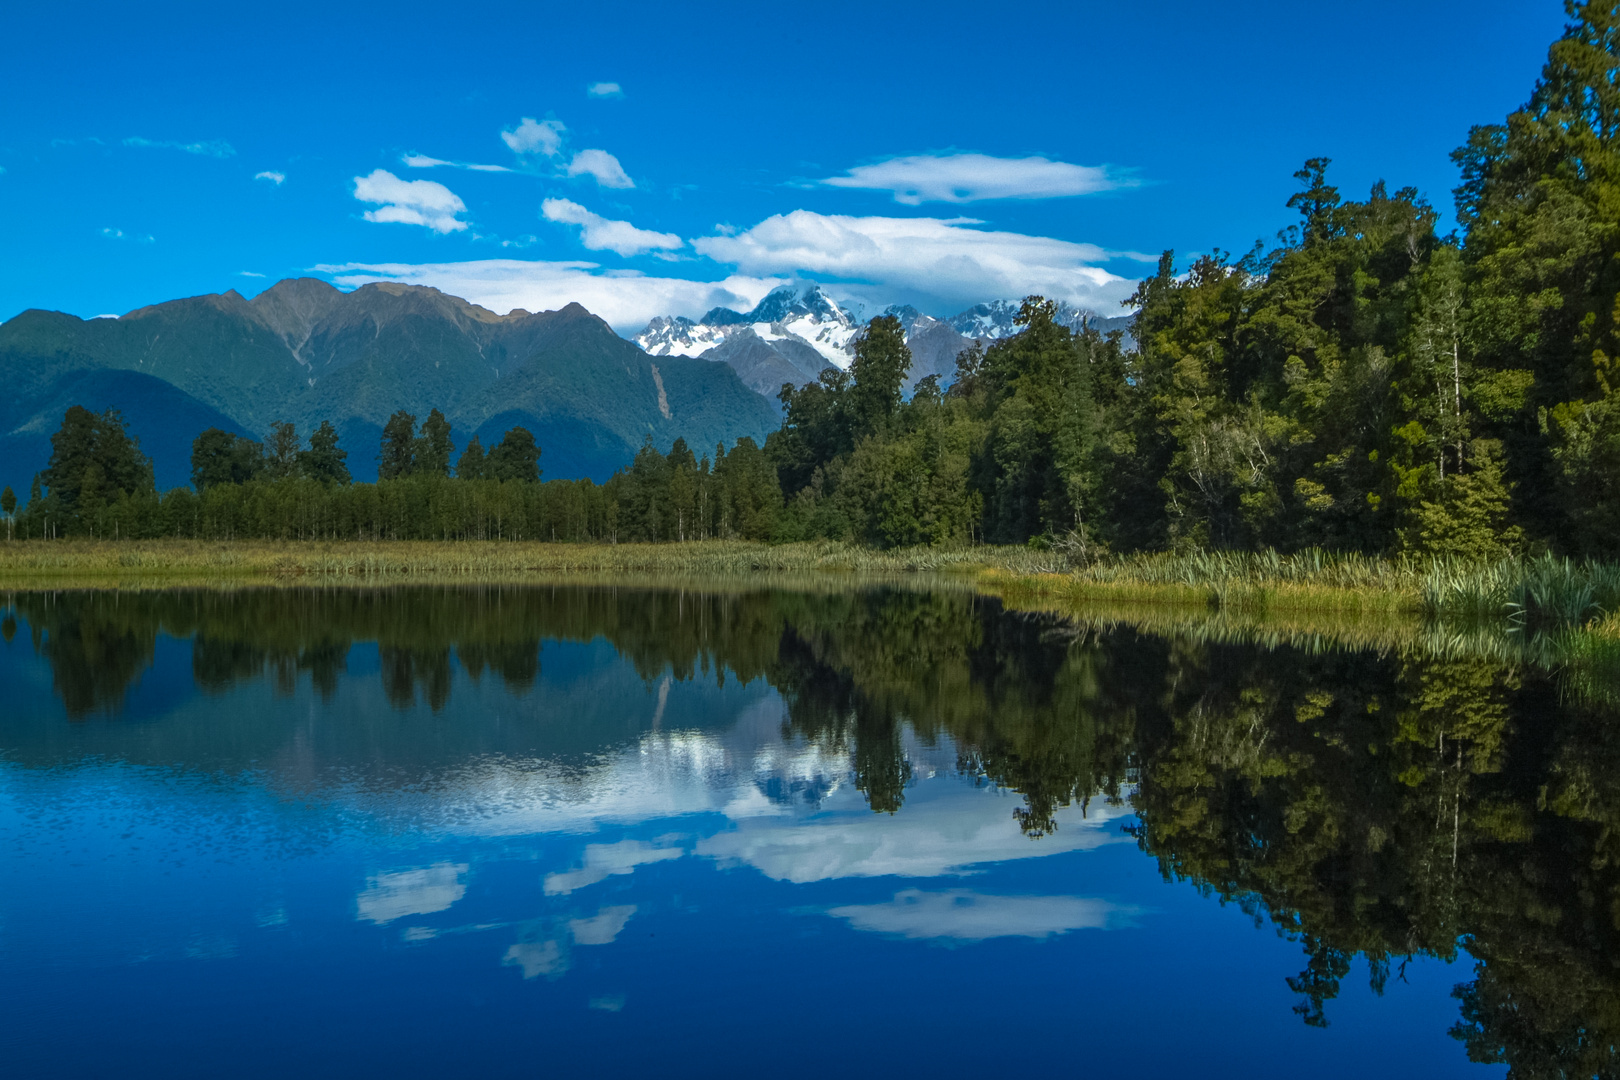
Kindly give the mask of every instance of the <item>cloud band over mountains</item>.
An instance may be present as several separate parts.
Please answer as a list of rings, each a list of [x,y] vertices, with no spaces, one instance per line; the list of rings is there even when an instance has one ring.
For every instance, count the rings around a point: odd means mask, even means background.
[[[1136,284],[1097,265],[1118,258],[1141,258],[1087,244],[981,228],[971,219],[856,217],[799,210],[771,217],[745,231],[694,239],[690,244],[701,256],[735,271],[706,279],[655,275],[580,260],[548,261],[497,259],[427,263],[350,263],[317,267],[343,287],[383,281],[430,285],[494,310],[554,310],[576,300],[623,332],[637,330],[656,315],[699,316],[713,306],[750,307],[776,285],[807,276],[822,281],[834,295],[880,306],[899,301],[952,310],[990,299],[1040,294],[1099,311],[1114,312]],[[547,199],[541,212],[547,220],[580,226],[584,247],[624,255],[680,249],[682,238],[602,217],[567,199]],[[397,200],[384,210],[401,218],[417,212],[447,231],[448,202],[438,209]],[[375,195],[398,194],[392,185],[377,184]]]

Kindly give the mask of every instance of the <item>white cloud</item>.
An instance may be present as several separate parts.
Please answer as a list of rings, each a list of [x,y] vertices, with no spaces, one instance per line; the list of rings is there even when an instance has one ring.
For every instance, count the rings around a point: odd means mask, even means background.
[[[419,154],[407,154],[402,157],[402,163],[411,168],[423,168],[446,167],[482,172],[512,172],[510,168],[501,165],[460,162],[436,158]]]
[[[563,133],[567,128],[559,121],[553,120],[539,121],[525,117],[515,129],[501,131],[501,138],[512,151],[521,154],[541,153],[551,158],[560,154]]]
[[[140,236],[127,234],[121,229],[110,227],[106,227],[101,230],[102,235],[108,238],[118,240],[129,239],[139,243],[151,243],[155,241],[155,237],[151,235]]]
[[[268,181],[277,186],[282,185],[286,178],[284,173],[277,171],[267,170],[256,173],[254,179]]]
[[[569,177],[588,175],[593,176],[601,187],[616,189],[628,189],[636,187],[633,180],[627,175],[614,155],[599,149],[584,149],[575,154],[565,171]]]
[[[569,927],[575,943],[582,946],[611,944],[637,910],[637,905],[602,907],[596,916],[586,919],[570,920]]]
[[[639,229],[628,222],[607,219],[568,199],[545,199],[542,205],[543,216],[550,221],[582,226],[582,244],[589,250],[609,250],[626,257],[652,250],[673,250],[684,246],[684,242],[678,235]]]
[[[427,180],[405,181],[385,170],[377,169],[367,176],[354,178],[356,200],[380,205],[378,209],[365,211],[364,218],[369,221],[420,225],[442,234],[466,229],[469,225],[455,216],[467,209],[462,200],[442,184]]]
[[[220,140],[202,141],[186,143],[164,140],[152,140],[136,136],[123,139],[123,145],[131,147],[176,149],[190,154],[220,158],[230,157],[235,154],[234,148],[227,142]]]
[[[516,943],[507,950],[502,961],[502,966],[516,966],[520,968],[524,979],[529,980],[541,975],[559,974],[567,969],[567,960],[556,941]]]
[[[262,273],[249,271],[243,271],[238,272],[238,276],[254,278],[264,278],[266,275]]]
[[[891,191],[896,202],[914,206],[926,201],[956,203],[992,199],[1032,199],[1076,196],[1133,185],[1130,181],[1111,175],[1107,168],[1080,166],[1040,157],[999,158],[981,154],[958,154],[938,156],[923,155],[903,157],[850,169],[846,175],[821,180],[824,185],[844,188]]]
[[[428,285],[503,314],[517,307],[530,311],[555,310],[576,301],[621,332],[638,332],[655,316],[672,314],[698,317],[715,305],[747,310],[785,280],[779,277],[757,278],[735,275],[714,282],[650,276],[627,270],[605,271],[596,263],[585,261],[540,261],[496,259],[434,264],[372,263],[325,264],[311,268],[316,272],[333,275],[334,283],[347,289],[379,280]]]
[[[748,864],[772,879],[799,884],[841,878],[886,876],[933,877],[963,873],[975,865],[1094,849],[1119,840],[1109,825],[1122,811],[1093,804],[1087,817],[1076,806],[1058,810],[1059,829],[1034,845],[1020,830],[1005,797],[966,786],[941,785],[927,794],[909,792],[904,811],[892,818],[874,816],[856,793],[827,801],[819,814],[809,818],[783,817],[780,812],[758,816],[726,809],[737,822],[734,829],[699,840],[694,853],[727,865]]]
[[[621,86],[616,82],[598,82],[590,85],[587,89],[588,96],[595,98],[621,98],[625,95]]]
[[[684,849],[655,847],[642,841],[627,840],[612,844],[587,844],[583,868],[572,871],[548,874],[544,882],[545,895],[565,895],[601,881],[610,876],[631,874],[637,866],[678,858],[684,854]]]
[[[882,286],[890,291],[956,303],[1039,294],[1089,307],[1108,307],[1129,295],[1135,283],[1093,265],[1118,255],[1092,244],[974,228],[971,219],[856,217],[799,211],[773,216],[745,231],[693,240],[695,250],[720,262],[735,264],[744,274],[819,274]]]
[[[469,864],[441,862],[427,867],[381,874],[368,878],[367,887],[357,897],[357,919],[383,924],[410,914],[427,914],[446,910],[465,895],[466,887],[463,879]]]
[[[962,890],[934,892],[910,889],[897,893],[892,901],[883,904],[851,905],[830,909],[828,914],[848,920],[855,929],[899,935],[912,939],[937,938],[973,941],[1012,936],[1043,938],[1077,929],[1104,929],[1125,910],[1103,901],[1069,896],[997,896]]]

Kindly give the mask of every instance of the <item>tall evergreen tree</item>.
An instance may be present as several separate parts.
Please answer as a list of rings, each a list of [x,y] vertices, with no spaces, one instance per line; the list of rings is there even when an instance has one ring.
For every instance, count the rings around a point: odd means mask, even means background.
[[[299,474],[322,483],[346,485],[351,482],[351,475],[346,465],[347,452],[340,448],[338,433],[330,421],[323,421],[314,433],[310,436],[308,449],[300,451],[297,456]]]
[[[378,474],[380,480],[395,479],[410,475],[415,470],[417,446],[415,416],[402,409],[393,414],[383,428],[378,458]]]
[[[264,455],[263,474],[266,479],[273,480],[289,479],[299,474],[298,461],[300,443],[294,423],[278,422],[272,425],[272,430],[264,442]]]
[[[421,434],[417,441],[414,458],[414,471],[447,477],[450,473],[451,457],[454,449],[451,437],[451,426],[440,410],[434,407],[421,427]]]
[[[476,433],[468,443],[456,465],[456,477],[466,480],[478,480],[486,478],[486,456],[485,451]]]
[[[850,374],[854,381],[847,392],[851,442],[885,431],[902,401],[902,392],[912,359],[899,319],[888,314],[872,319],[863,334],[857,339]]]

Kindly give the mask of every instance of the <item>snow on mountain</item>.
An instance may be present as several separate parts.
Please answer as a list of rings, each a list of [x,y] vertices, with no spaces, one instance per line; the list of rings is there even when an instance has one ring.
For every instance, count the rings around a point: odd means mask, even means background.
[[[772,291],[751,312],[741,313],[725,308],[714,308],[698,322],[682,317],[659,317],[652,320],[641,334],[632,339],[651,355],[700,356],[743,328],[748,328],[764,342],[793,341],[805,343],[830,363],[846,370],[853,359],[853,340],[859,328],[851,314],[813,285],[802,290],[787,285]]]
[[[654,317],[643,332],[632,340],[651,356],[666,356],[673,355],[695,357],[724,341],[731,327],[694,322],[686,317]]]
[[[732,363],[752,386],[797,369],[808,380],[815,377],[807,358],[812,351],[827,363],[847,371],[853,359],[854,343],[862,328],[855,315],[813,285],[800,287],[786,286],[774,290],[747,314],[726,308],[714,308],[697,321],[682,317],[657,317],[633,341],[652,356],[681,355]],[[882,313],[899,319],[913,353],[911,385],[933,373],[947,385],[955,373],[955,356],[976,340],[983,344],[1017,333],[1020,301],[996,300],[974,306],[947,320],[930,316],[909,305],[890,306]],[[1106,318],[1060,301],[1057,306],[1058,322],[1077,331],[1087,322],[1105,333],[1115,328],[1129,332],[1129,317]],[[746,331],[747,341],[720,348]],[[764,350],[775,350],[781,363],[770,358]]]

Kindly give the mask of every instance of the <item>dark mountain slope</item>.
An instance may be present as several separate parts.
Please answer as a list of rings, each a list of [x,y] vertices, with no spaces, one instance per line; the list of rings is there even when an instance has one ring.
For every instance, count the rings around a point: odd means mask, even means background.
[[[68,407],[77,404],[98,412],[111,408],[120,409],[130,433],[139,440],[142,451],[152,458],[156,482],[161,489],[190,483],[192,439],[201,431],[214,426],[239,434],[248,434],[237,422],[160,379],[134,371],[81,368],[68,371],[34,391],[27,416],[8,410],[0,442],[0,485],[10,484],[23,499],[34,474],[43,469],[51,457],[51,435],[57,430]]]
[[[376,439],[389,414],[404,408],[421,418],[437,406],[452,420],[458,449],[475,430],[529,425],[541,442],[547,476],[606,475],[630,459],[648,434],[663,448],[682,434],[696,447],[747,435],[760,439],[777,423],[774,405],[748,389],[727,366],[670,357],[654,362],[576,303],[554,312],[497,314],[431,288],[375,283],[346,294],[315,279],[288,279],[248,302],[234,292],[157,304],[115,319],[81,320],[61,313],[29,311],[0,326],[0,375],[9,391],[0,411],[0,473],[25,480],[44,465],[34,434],[42,423],[53,432],[70,392],[96,393],[105,408],[125,392],[166,431],[161,438],[188,442],[205,426],[221,426],[262,436],[275,421],[293,421],[305,435],[323,420],[336,424],[357,480],[375,476]],[[134,372],[170,386],[168,397],[139,380],[71,382],[70,374]],[[159,468],[160,480],[176,476],[167,463]]]

